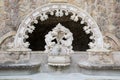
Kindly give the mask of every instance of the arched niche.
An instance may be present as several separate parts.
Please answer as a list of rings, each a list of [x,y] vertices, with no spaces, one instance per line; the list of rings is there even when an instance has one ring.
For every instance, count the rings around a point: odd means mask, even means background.
[[[26,51],[30,51],[29,47],[30,43],[25,40],[29,37],[28,34],[28,33],[32,33],[35,29],[35,26],[33,26],[34,22],[36,25],[38,22],[38,17],[40,21],[44,21],[48,19],[49,17],[48,15],[54,16],[58,17],[67,16],[70,14],[71,14],[70,19],[75,22],[77,22],[81,24],[87,23],[88,24],[84,26],[83,29],[84,30],[86,34],[88,34],[92,33],[93,34],[89,37],[92,41],[89,43],[88,44],[90,48],[89,50],[99,50],[104,49],[104,45],[103,38],[102,34],[98,26],[92,17],[86,12],[78,7],[75,6],[71,4],[65,3],[51,3],[44,5],[36,9],[27,16],[26,17],[22,22],[20,25],[16,35],[15,38],[14,42],[10,45],[11,49],[9,50]],[[80,21],[78,20],[81,19]]]
[[[70,18],[72,14],[70,14],[66,16],[65,15],[61,17],[57,17],[53,15],[54,16],[48,15],[49,18],[47,20],[43,21],[41,21],[38,17],[38,22],[36,25],[34,22],[33,26],[35,26],[35,30],[31,33],[28,33],[29,38],[26,39],[26,41],[30,43],[29,48],[33,51],[41,51],[45,50],[45,46],[46,44],[45,39],[45,35],[47,34],[55,28],[58,23],[59,23],[70,30],[73,35],[73,39],[72,44],[74,52],[75,51],[85,51],[90,48],[89,47],[88,45],[90,41],[91,42],[93,41],[89,38],[92,34],[92,32],[88,34],[86,34],[83,28],[83,27],[87,25],[87,23],[81,24],[80,21],[81,21],[80,19],[76,22],[70,19]]]

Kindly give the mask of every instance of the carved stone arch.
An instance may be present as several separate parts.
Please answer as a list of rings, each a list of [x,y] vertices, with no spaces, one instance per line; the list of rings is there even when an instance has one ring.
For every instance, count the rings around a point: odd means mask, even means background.
[[[110,33],[106,33],[104,39],[105,43],[108,43],[109,44],[112,51],[116,51],[120,50],[120,43],[118,39],[112,34]]]
[[[87,24],[88,25],[83,28],[87,35],[88,34],[91,32],[92,32],[92,36],[90,36],[90,39],[93,39],[94,41],[89,43],[88,45],[89,45],[91,50],[97,50],[95,49],[99,50],[104,49],[104,45],[103,38],[102,34],[98,26],[92,17],[86,12],[78,7],[75,6],[67,3],[50,3],[45,5],[44,5],[36,9],[27,16],[26,17],[22,22],[19,27],[13,43],[12,45],[11,43],[12,47],[11,45],[12,50],[25,51],[23,50],[27,51],[31,49],[28,49],[29,45],[29,42],[26,42],[25,39],[26,39],[30,36],[27,35],[27,33],[32,33],[35,28],[33,25],[31,25],[32,22],[37,23],[38,23],[37,19],[36,18],[40,17],[40,20],[43,21],[47,20],[49,18],[47,13],[49,13],[51,15],[55,15],[56,17],[60,17],[64,15],[66,15],[66,16],[70,13],[72,13],[71,20],[75,21],[76,23],[80,17],[82,19],[80,23],[82,24],[86,22]]]
[[[15,34],[16,36],[16,31],[11,31],[3,35],[0,39],[0,50],[3,50],[1,51],[8,49],[8,47],[6,47],[7,44],[13,41]]]
[[[0,45],[2,45],[2,43],[9,37],[17,35],[16,34],[16,32],[14,31],[12,31],[5,34],[5,35],[0,38]]]

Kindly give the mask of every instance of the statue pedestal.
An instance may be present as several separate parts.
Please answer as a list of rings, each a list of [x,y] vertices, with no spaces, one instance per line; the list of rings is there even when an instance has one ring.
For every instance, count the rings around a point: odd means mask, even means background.
[[[110,51],[90,51],[92,52],[88,52],[88,62],[91,64],[101,64],[102,65],[111,64],[115,63],[113,61],[113,57]]]
[[[31,59],[31,52],[24,51],[26,52],[22,51],[10,51],[12,52],[8,51],[10,52],[6,51],[0,51],[1,56],[0,57],[0,72],[2,73],[3,71],[3,75],[10,75],[15,74],[13,75],[22,74],[24,75],[29,74],[39,72],[40,66],[41,63],[39,62],[33,62],[35,61]]]
[[[70,65],[70,56],[48,56],[48,65],[55,66],[66,66]]]
[[[106,50],[97,50],[99,51],[95,50],[97,51],[93,50],[95,51],[89,50],[88,53],[88,60],[87,60],[83,62],[79,62],[79,67],[89,69],[113,69],[114,62],[112,53],[110,52],[112,51]]]

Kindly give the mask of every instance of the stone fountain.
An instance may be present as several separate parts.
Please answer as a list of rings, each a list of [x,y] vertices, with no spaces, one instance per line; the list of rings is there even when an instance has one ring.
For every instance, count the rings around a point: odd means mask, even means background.
[[[55,66],[66,66],[70,65],[71,60],[70,59],[70,53],[73,53],[72,47],[73,35],[70,31],[70,30],[66,28],[59,23],[60,24],[56,25],[56,27],[51,30],[53,31],[50,31],[45,37],[45,41],[46,43],[45,50],[46,48],[45,52],[48,53],[48,65]]]

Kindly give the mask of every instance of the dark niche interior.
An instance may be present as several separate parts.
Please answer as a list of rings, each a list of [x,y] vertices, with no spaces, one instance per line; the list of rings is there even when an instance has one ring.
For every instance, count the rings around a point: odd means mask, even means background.
[[[36,27],[34,31],[32,32],[34,33],[29,34],[31,33],[28,33],[29,37],[29,38],[25,40],[28,41],[30,44],[29,48],[33,50],[31,51],[42,51],[46,49],[44,48],[46,44],[45,41],[45,35],[49,33],[48,32],[52,30],[58,23],[60,23],[67,28],[73,33],[73,37],[74,39],[72,44],[74,52],[75,51],[87,51],[85,50],[89,49],[88,43],[92,41],[92,40],[89,39],[89,37],[93,34],[86,34],[84,30],[83,29],[84,26],[87,25],[86,23],[82,24],[80,24],[81,19],[78,20],[80,21],[75,22],[72,20],[70,18],[71,15],[61,17],[57,17],[49,15],[49,18],[48,19],[44,21],[40,21],[38,17],[38,22],[37,24],[33,23],[32,25],[34,25]]]

